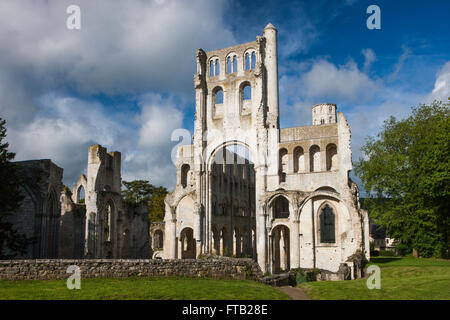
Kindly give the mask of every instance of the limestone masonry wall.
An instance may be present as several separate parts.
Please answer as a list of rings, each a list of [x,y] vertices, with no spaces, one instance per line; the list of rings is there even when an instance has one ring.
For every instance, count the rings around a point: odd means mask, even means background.
[[[17,280],[36,280],[67,279],[71,274],[65,272],[70,265],[76,265],[80,267],[81,271],[81,279],[86,278],[109,277],[128,277],[132,276],[153,277],[175,276],[198,277],[224,278],[239,279],[251,279],[255,280],[261,277],[262,273],[257,263],[251,259],[220,258],[218,259],[186,259],[182,260],[142,259],[124,260],[126,259],[95,259],[91,260],[85,259],[80,260],[57,259],[49,260],[45,259],[37,260],[0,260],[0,279]]]

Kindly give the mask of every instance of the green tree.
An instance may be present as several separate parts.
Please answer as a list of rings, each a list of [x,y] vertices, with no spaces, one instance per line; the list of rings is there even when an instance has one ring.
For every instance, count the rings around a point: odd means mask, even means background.
[[[386,121],[377,137],[369,137],[362,149],[365,158],[360,158],[355,167],[356,174],[360,177],[368,196],[365,203],[376,223],[386,228],[388,234],[399,241],[398,248],[403,254],[415,248],[422,257],[436,256],[435,257],[449,256],[449,246],[450,220],[449,214],[450,176],[450,103],[435,102],[430,105],[422,105],[412,108],[412,114],[404,120],[398,120],[393,117]]]
[[[155,187],[146,180],[135,180],[130,182],[124,181],[122,182],[126,189],[122,190],[122,196],[125,201],[131,203],[137,203],[147,201],[151,199],[152,192]]]
[[[8,151],[9,144],[5,140],[7,134],[6,121],[0,118],[0,181],[2,182],[0,185],[0,259],[10,259],[17,255],[26,253],[27,247],[33,240],[18,232],[14,229],[13,225],[10,221],[10,217],[18,210],[23,199],[23,197],[20,192],[18,175],[16,165],[10,161],[14,160],[15,154]]]
[[[149,217],[150,221],[159,221],[163,220],[165,210],[164,199],[168,192],[166,188],[161,186],[160,187],[156,187],[146,180],[136,180],[131,182],[123,181],[125,188],[122,192],[122,196],[124,201],[131,203],[147,202],[149,210]]]
[[[155,188],[151,199],[149,202],[149,215],[150,221],[154,222],[155,221],[161,221],[164,219],[165,209],[165,205],[164,200],[167,194],[167,189],[163,187],[158,187],[160,188]]]

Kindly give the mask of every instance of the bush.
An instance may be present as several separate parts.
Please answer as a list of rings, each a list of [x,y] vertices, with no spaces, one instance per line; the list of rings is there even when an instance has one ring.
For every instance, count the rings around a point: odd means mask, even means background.
[[[370,255],[374,257],[377,256],[379,256],[380,255],[378,250],[374,250],[370,252]]]
[[[298,269],[296,275],[296,281],[297,285],[306,282],[312,282],[317,281],[317,276],[320,272],[320,270],[319,269],[315,269],[307,271],[303,271],[300,269]]]

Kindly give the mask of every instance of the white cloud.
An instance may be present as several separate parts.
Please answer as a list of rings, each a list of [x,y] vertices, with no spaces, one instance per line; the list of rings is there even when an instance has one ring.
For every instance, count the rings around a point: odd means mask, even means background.
[[[438,72],[434,86],[434,87],[430,96],[431,99],[434,99],[443,101],[447,101],[450,96],[450,61],[447,61]]]
[[[26,1],[9,1],[0,3],[0,52],[4,57],[0,63],[25,72],[31,77],[49,86],[63,84],[85,93],[105,92],[109,94],[155,90],[186,90],[191,83],[196,51],[200,46],[212,47],[235,40],[231,32],[222,24],[223,1],[156,1],[130,0],[125,1],[85,0],[77,2],[81,9],[81,30],[70,30],[66,28],[66,8],[73,0],[44,2]]]
[[[402,53],[399,58],[397,62],[394,67],[394,71],[391,74],[389,78],[389,81],[392,82],[396,80],[398,75],[404,64],[406,60],[407,59],[411,56],[412,52],[412,50],[404,45],[402,47]]]
[[[123,177],[150,178],[156,184],[173,185],[175,171],[169,154],[175,142],[170,142],[170,133],[175,128],[181,127],[183,118],[182,104],[176,105],[172,97],[177,94],[176,101],[186,101],[193,96],[192,76],[196,69],[195,56],[198,47],[212,48],[235,43],[234,36],[223,20],[226,1],[195,0],[191,1],[174,0],[76,1],[81,9],[81,30],[66,29],[67,7],[74,1],[0,1],[0,103],[0,115],[8,121],[8,139],[19,160],[42,158],[49,158],[65,169],[63,182],[70,184],[85,170],[87,158],[87,146],[98,143],[123,153]],[[131,101],[139,101],[139,114],[132,114],[124,108],[115,109],[92,101],[102,95],[111,97],[131,94]],[[166,99],[156,95],[144,95],[149,92],[163,92]]]
[[[183,115],[181,111],[177,109],[173,101],[169,99],[164,100],[160,95],[155,95],[146,95],[143,100],[142,105],[141,123],[142,123],[139,133],[139,140],[138,145],[143,148],[160,147],[166,145],[170,140],[173,130],[182,127]]]
[[[372,49],[368,48],[362,50],[362,54],[363,54],[365,59],[363,67],[363,72],[367,73],[369,70],[373,62],[377,61],[375,53]]]

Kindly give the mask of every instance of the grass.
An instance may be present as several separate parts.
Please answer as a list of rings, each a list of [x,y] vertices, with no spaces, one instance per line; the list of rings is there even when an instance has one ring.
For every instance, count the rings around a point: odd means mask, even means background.
[[[325,281],[304,283],[299,286],[313,299],[329,299],[338,300],[342,299],[355,300],[391,300],[395,299],[404,300],[420,300],[424,299],[441,300],[450,300],[450,260],[415,258],[411,256],[405,257],[373,257],[370,264],[375,264],[379,266],[381,270],[381,288],[369,290],[366,285],[367,279],[363,279],[350,281]]]
[[[275,288],[254,281],[240,280],[177,278],[144,278],[133,277],[129,278],[109,278],[81,279],[81,290],[68,290],[66,286],[66,280],[56,280],[44,281],[32,280],[18,281],[0,280],[0,299],[37,300],[58,300],[62,299],[69,300],[89,300],[93,299],[110,300],[118,299],[123,300],[137,300],[168,299],[179,300],[183,299],[198,300],[220,300],[224,299],[235,300],[246,300],[257,299],[270,300],[291,299],[287,295]]]

